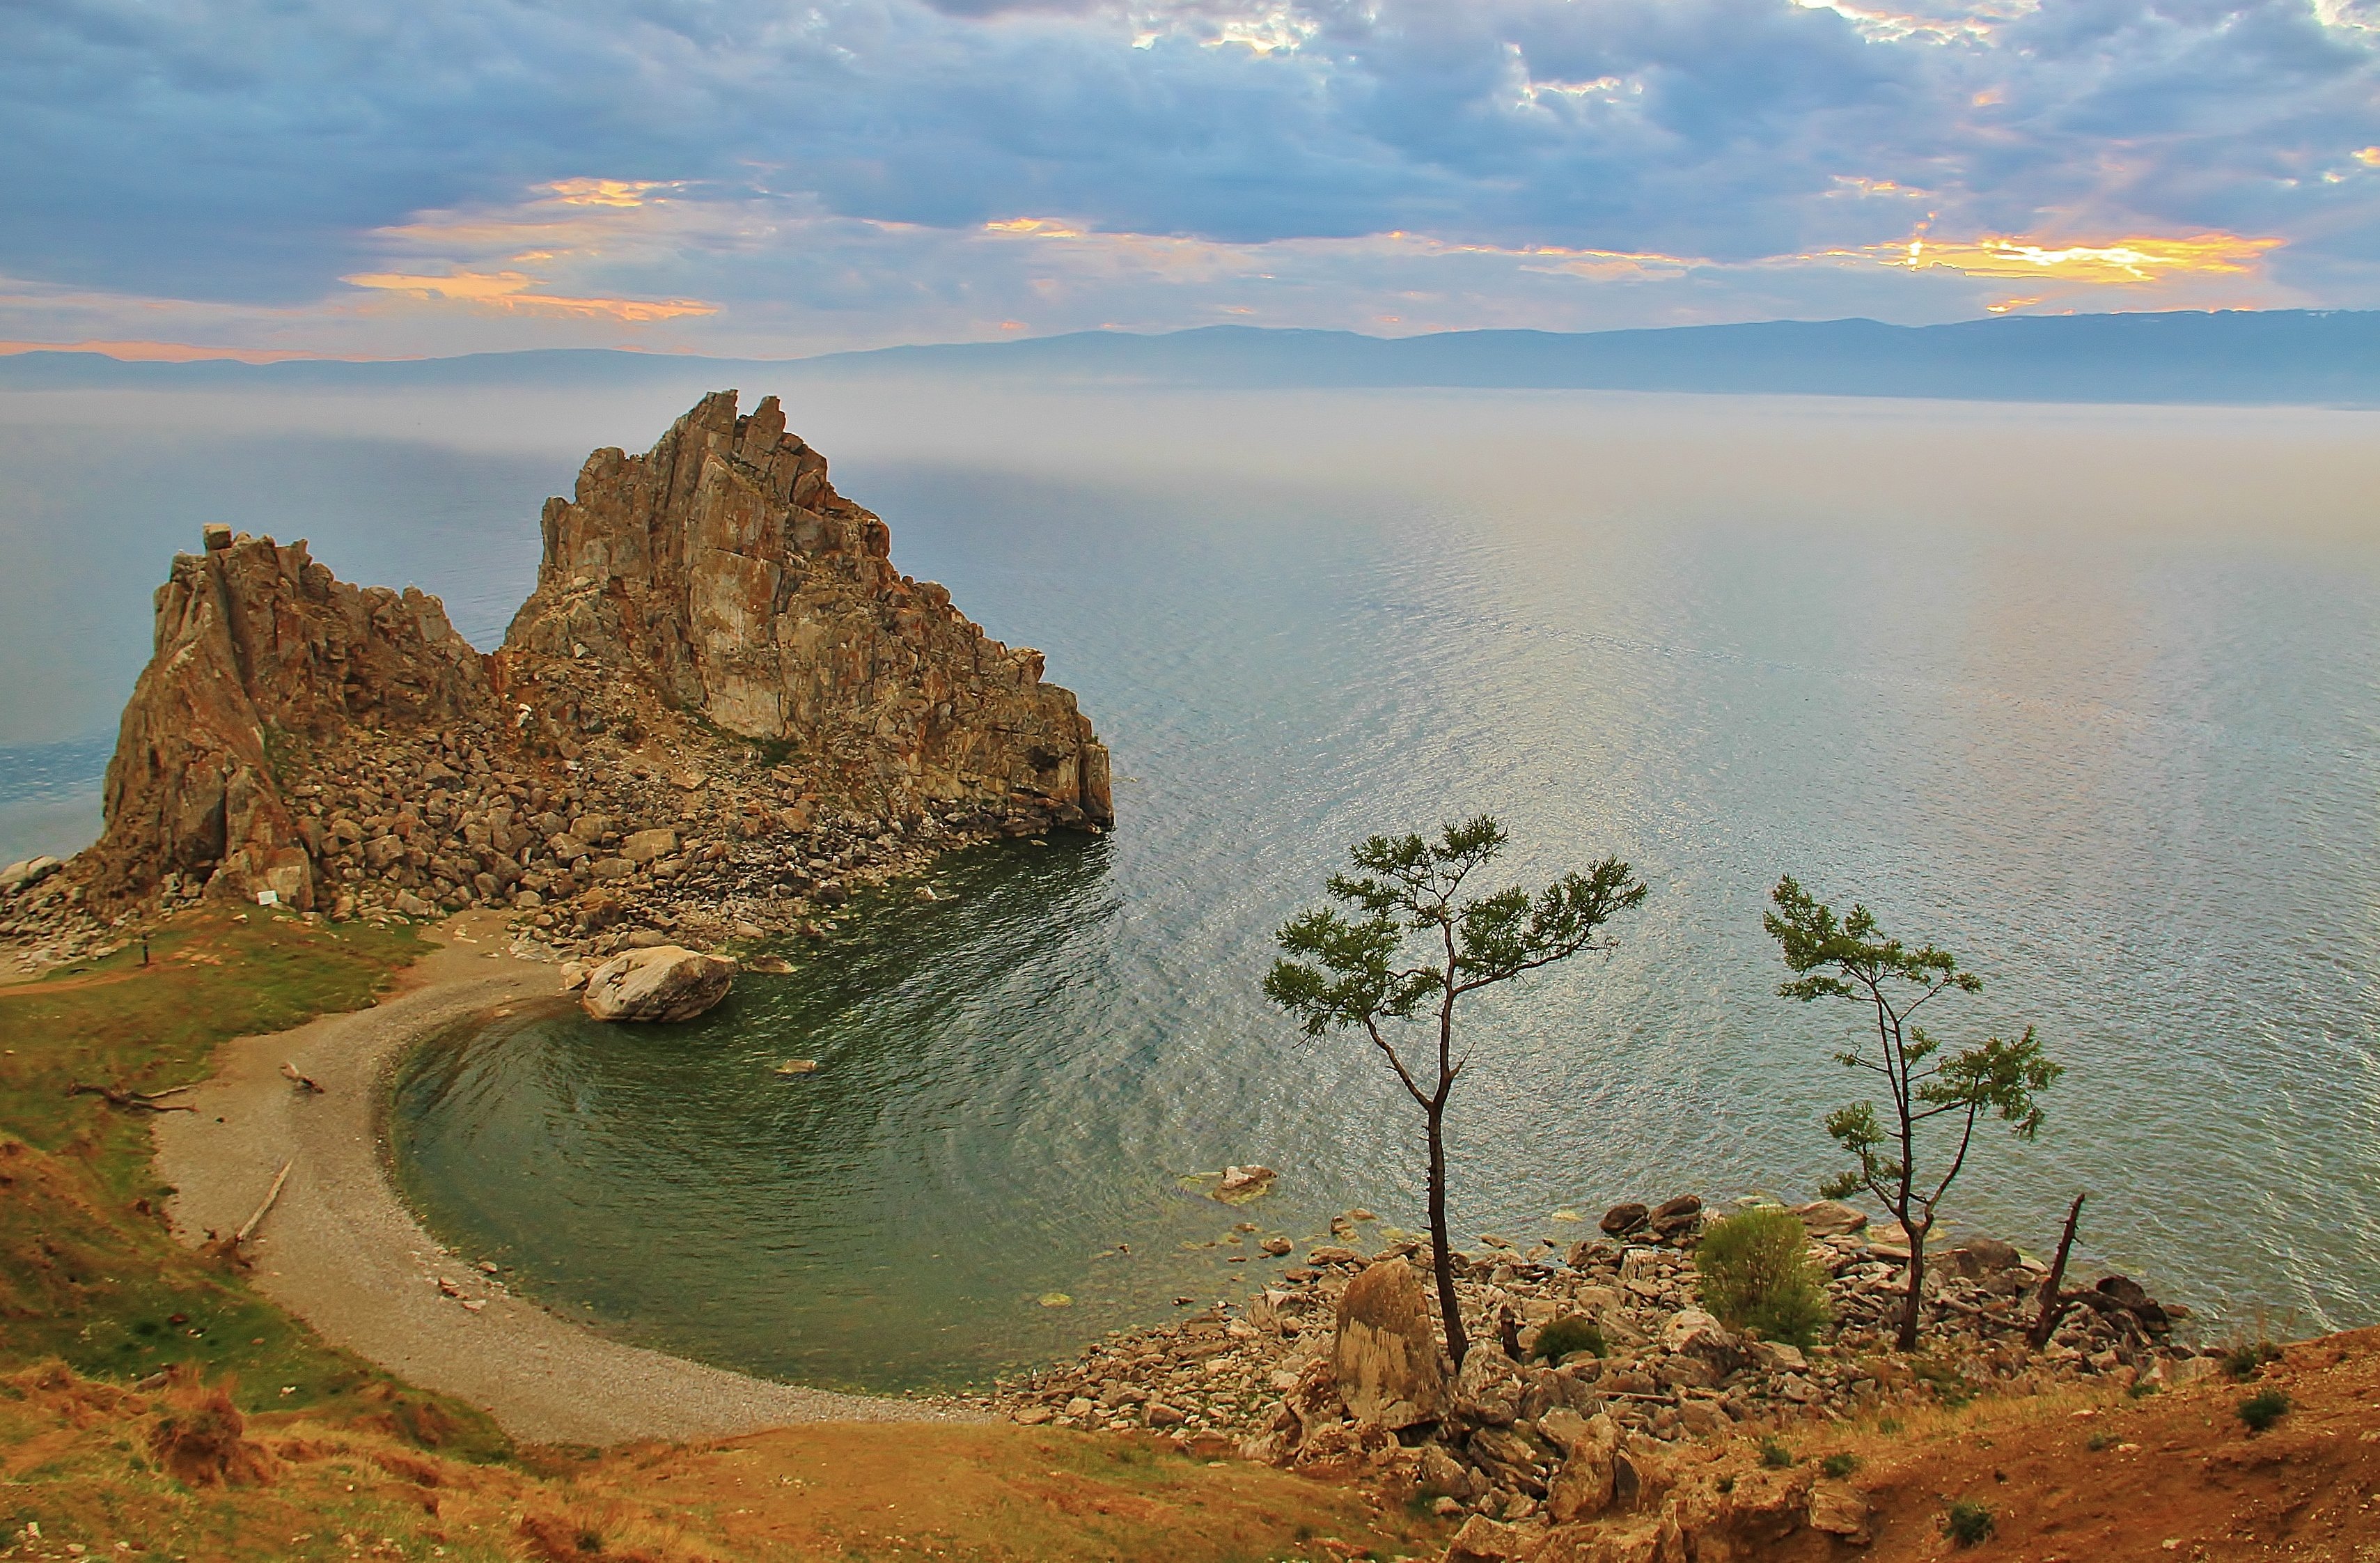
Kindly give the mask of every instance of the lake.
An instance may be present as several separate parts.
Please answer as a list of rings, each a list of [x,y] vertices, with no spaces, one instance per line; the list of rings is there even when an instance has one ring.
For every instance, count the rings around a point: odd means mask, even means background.
[[[1949,1215],[2040,1250],[2082,1188],[2088,1255],[2236,1327],[2312,1330],[2380,1321],[2380,427],[2370,412],[2040,407],[1563,393],[1049,393],[805,383],[787,409],[848,494],[891,522],[896,559],[1077,691],[1115,756],[1118,829],[1105,839],[984,849],[944,865],[944,903],[890,899],[855,933],[690,1027],[646,1032],[529,1011],[424,1051],[399,1084],[399,1174],[431,1227],[556,1307],[625,1337],[769,1374],[876,1389],[964,1384],[1262,1280],[1234,1222],[1309,1239],[1350,1204],[1419,1227],[1418,1117],[1379,1063],[1345,1040],[1303,1041],[1259,995],[1271,934],[1365,835],[1491,811],[1512,833],[1508,878],[1539,879],[1617,852],[1652,886],[1611,955],[1544,973],[1476,1009],[1451,1122],[1457,1236],[1574,1237],[1620,1198],[1806,1196],[1837,1162],[1816,1122],[1861,1082],[1828,1056],[1857,1038],[1852,1011],[1786,1004],[1758,915],[1779,873],[1963,955],[1988,984],[1936,1020],[1953,1042],[2035,1026],[2066,1069],[2038,1143],[1986,1137]],[[534,575],[537,507],[598,443],[643,448],[700,385],[627,393],[0,396],[0,853],[70,848],[95,827],[91,781],[147,641],[147,595],[205,519],[306,537],[341,577],[438,591],[467,634],[492,646]],[[1185,1179],[1254,1160],[1281,1170],[1277,1192],[1238,1212]]]

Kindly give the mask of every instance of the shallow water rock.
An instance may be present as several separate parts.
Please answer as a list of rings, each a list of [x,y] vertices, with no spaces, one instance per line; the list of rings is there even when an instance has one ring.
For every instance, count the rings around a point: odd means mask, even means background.
[[[1227,1166],[1220,1181],[1212,1193],[1212,1197],[1223,1203],[1236,1204],[1247,1203],[1269,1191],[1277,1177],[1273,1169],[1258,1165]]]
[[[1701,1222],[1704,1210],[1703,1201],[1697,1195],[1686,1194],[1666,1201],[1649,1213],[1648,1223],[1656,1234],[1667,1238],[1690,1231]]]
[[[1649,1207],[1640,1203],[1623,1203],[1610,1208],[1600,1220],[1600,1229],[1607,1234],[1616,1237],[1633,1232],[1645,1226],[1650,1215]]]
[[[735,963],[672,945],[629,950],[596,969],[589,977],[581,1005],[591,1018],[604,1021],[674,1022],[692,1020],[716,1006],[730,992]]]

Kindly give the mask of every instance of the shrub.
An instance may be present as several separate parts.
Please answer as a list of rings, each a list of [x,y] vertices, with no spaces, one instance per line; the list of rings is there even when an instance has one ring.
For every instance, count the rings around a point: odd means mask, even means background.
[[[2237,1413],[2252,1433],[2264,1433],[2292,1409],[2291,1401],[2285,1394],[2274,1389],[2265,1389],[2240,1403]]]
[[[1994,1518],[1988,1507],[1977,1500],[1961,1498],[1953,1501],[1945,1513],[1942,1524],[1943,1532],[1956,1544],[1962,1546],[1974,1545],[1991,1537],[1996,1529]]]
[[[1763,1465],[1776,1469],[1783,1469],[1794,1464],[1793,1457],[1788,1447],[1774,1436],[1764,1439],[1760,1450]]]
[[[1806,1347],[1815,1343],[1818,1330],[1829,1321],[1824,1277],[1809,1259],[1807,1235],[1799,1218],[1779,1207],[1750,1209],[1713,1223],[1705,1232],[1696,1252],[1700,1299],[1707,1309],[1730,1328],[1748,1329],[1764,1337]]]
[[[2281,1350],[2269,1340],[2260,1340],[2252,1343],[2243,1342],[2234,1345],[2226,1350],[2222,1359],[2224,1367],[2234,1378],[2243,1380],[2252,1377],[2265,1365],[2280,1358]]]
[[[1860,1463],[1857,1457],[1848,1452],[1839,1451],[1826,1456],[1820,1462],[1821,1471],[1829,1479],[1840,1480],[1849,1477],[1857,1468]]]
[[[1609,1346],[1597,1324],[1584,1315],[1572,1314],[1552,1321],[1541,1328],[1532,1343],[1531,1355],[1538,1359],[1556,1362],[1573,1353],[1585,1351],[1599,1358],[1609,1355]]]

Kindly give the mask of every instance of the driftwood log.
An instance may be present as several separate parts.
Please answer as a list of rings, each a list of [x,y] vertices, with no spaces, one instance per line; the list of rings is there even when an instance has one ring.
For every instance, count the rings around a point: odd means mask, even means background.
[[[158,1098],[189,1088],[186,1086],[150,1094],[139,1093],[110,1086],[85,1083],[78,1081],[70,1083],[67,1093],[69,1097],[83,1094],[98,1095],[111,1105],[124,1110],[160,1113],[175,1111],[195,1112],[195,1108],[186,1105],[163,1103]]]

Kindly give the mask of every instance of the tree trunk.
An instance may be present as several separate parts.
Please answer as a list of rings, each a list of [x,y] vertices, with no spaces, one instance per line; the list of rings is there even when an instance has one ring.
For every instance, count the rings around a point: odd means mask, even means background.
[[[1454,1286],[1452,1257],[1446,1211],[1446,1178],[1442,1134],[1442,1103],[1427,1112],[1428,1183],[1427,1197],[1434,1256],[1435,1277],[1449,1354],[1459,1372],[1469,1345],[1461,1316],[1459,1298]]]
[[[2071,1203],[2051,1268],[2039,1294],[2039,1311],[2027,1337],[2029,1348],[2037,1351],[2045,1348],[2070,1304],[2062,1293],[2062,1284],[2085,1194],[2078,1193]]]
[[[1925,1233],[1912,1225],[1905,1216],[1900,1220],[1910,1246],[1909,1274],[1897,1340],[1897,1349],[1904,1353],[1917,1350],[1922,1307]]]

